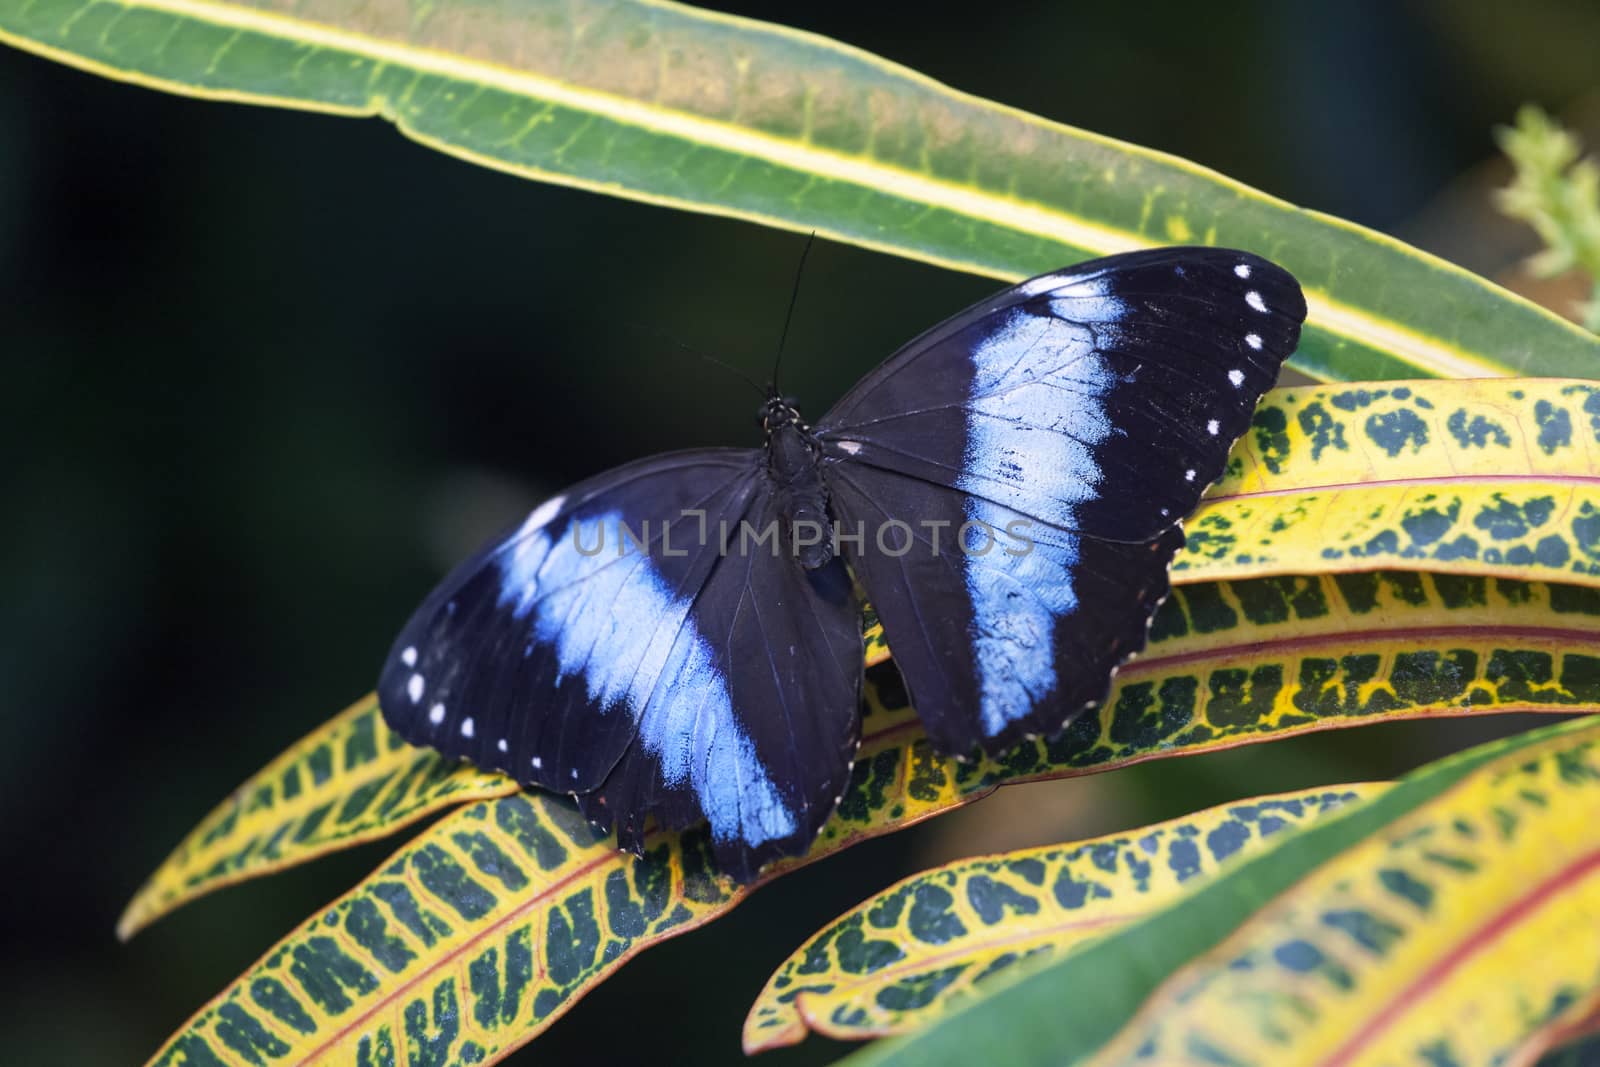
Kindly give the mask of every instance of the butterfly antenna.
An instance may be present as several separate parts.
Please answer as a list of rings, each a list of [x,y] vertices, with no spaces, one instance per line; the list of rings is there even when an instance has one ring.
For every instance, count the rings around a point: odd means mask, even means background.
[[[772,373],[772,380],[769,390],[770,395],[777,396],[781,394],[780,380],[779,375],[783,353],[797,301],[806,260],[814,243],[816,234],[814,229],[810,234],[802,252],[795,274],[789,303],[785,318]]]
[[[744,371],[704,351],[694,347],[676,338],[657,328],[631,322],[627,323],[632,329],[649,334],[659,340],[667,343],[680,350],[694,355],[729,372],[747,384],[761,396],[766,397],[767,391]]]
[[[677,342],[679,348],[699,356],[708,362],[730,372],[749,385],[760,395],[766,397],[766,390],[748,374],[726,362],[681,342]]]

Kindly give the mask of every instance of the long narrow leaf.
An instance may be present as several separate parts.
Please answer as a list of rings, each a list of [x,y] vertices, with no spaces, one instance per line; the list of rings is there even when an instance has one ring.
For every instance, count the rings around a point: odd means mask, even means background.
[[[1382,783],[1319,788],[1221,805],[1168,821],[1090,840],[957,861],[912,876],[862,902],[812,936],[777,969],[750,1010],[744,1028],[744,1051],[752,1053],[800,1041],[809,1029],[836,1039],[863,1039],[907,1032],[943,1013],[962,998],[981,992],[1018,962],[1046,955],[1058,956],[1120,929],[1172,903],[1224,865],[1259,851],[1276,834],[1387,788]]]
[[[1487,745],[1425,767],[1378,797],[1290,835],[1157,915],[1056,962],[1047,962],[987,998],[970,1001],[923,1030],[852,1056],[850,1063],[940,1065],[1000,1059],[1015,1065],[1078,1063],[1275,1063],[1506,1062],[1538,1051],[1546,1037],[1591,1014],[1600,985],[1600,940],[1594,936],[1594,917],[1600,907],[1600,848],[1592,831],[1600,812],[1600,719],[1592,716]]]
[[[104,75],[189,95],[356,115],[382,115],[414,139],[460,157],[529,177],[830,236],[881,250],[1005,278],[1026,276],[1094,255],[1164,243],[1203,242],[1243,247],[1283,261],[1306,285],[1310,314],[1296,365],[1318,377],[1345,379],[1506,374],[1592,374],[1600,343],[1583,331],[1486,281],[1380,234],[1285,203],[1187,161],[1097,136],[960,93],[870,54],[810,34],[653,0],[455,0],[447,6],[307,1],[288,6],[248,0],[0,0],[0,40]]]

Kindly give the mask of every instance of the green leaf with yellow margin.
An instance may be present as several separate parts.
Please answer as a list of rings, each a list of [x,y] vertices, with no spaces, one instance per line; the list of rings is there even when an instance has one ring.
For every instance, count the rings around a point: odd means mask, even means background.
[[[1277,389],[1258,408],[1255,430],[1236,446],[1226,475],[1189,525],[1189,544],[1175,566],[1174,579],[1188,590],[1157,615],[1150,652],[1128,667],[1118,701],[1155,691],[1145,681],[1167,655],[1217,657],[1230,645],[1237,650],[1206,679],[1218,701],[1246,700],[1251,709],[1221,733],[1238,741],[1261,723],[1302,714],[1291,701],[1312,705],[1309,714],[1365,715],[1415,705],[1416,671],[1448,674],[1467,699],[1510,704],[1571,700],[1586,690],[1558,652],[1562,641],[1590,635],[1564,621],[1584,616],[1585,592],[1569,583],[1600,584],[1600,391],[1591,384],[1556,381],[1432,381],[1395,385]],[[511,791],[511,782],[410,749],[388,733],[370,696],[251,779],[184,841],[135,899],[119,928],[124,936],[212,888],[389,833],[444,808]],[[1389,648],[1380,618],[1403,619],[1419,642],[1401,665],[1401,694],[1332,695],[1376,679],[1375,658]],[[1255,628],[1285,625],[1279,648],[1298,642],[1302,655],[1252,664]],[[1173,724],[1209,714],[1188,694],[1165,713]],[[880,626],[868,618],[868,663],[888,658]],[[1343,644],[1347,631],[1368,632],[1375,650],[1358,656]],[[1335,578],[1291,579],[1282,573],[1347,572]],[[1398,450],[1385,427],[1409,427]],[[1558,584],[1528,586],[1523,581],[1544,576]],[[1523,644],[1506,645],[1504,636],[1525,633]],[[1299,678],[1302,691],[1281,686],[1284,678]]]
[[[1057,740],[1023,745],[1001,759],[961,763],[933,754],[887,663],[870,671],[864,742],[846,796],[810,855],[769,868],[768,877],[985,796],[1001,783],[1093,773],[1148,759],[1203,752],[1327,728],[1432,715],[1600,709],[1600,592],[1582,587],[1402,572],[1378,575],[1271,578],[1185,587],[1164,606],[1151,653],[1125,668],[1104,711],[1081,718]],[[488,1062],[527,1041],[633,953],[720,915],[750,893],[716,876],[703,831],[652,834],[645,860],[634,860],[588,829],[565,798],[521,793],[457,807],[348,894],[291,935],[188,1023],[155,1058],[157,1064],[330,1056],[333,1062],[382,1062],[425,1046],[443,1062]]]
[[[456,156],[516,174],[670,206],[744,218],[1002,278],[1021,278],[1096,255],[1161,244],[1194,242],[1242,247],[1282,262],[1305,285],[1310,314],[1295,365],[1324,380],[1586,374],[1600,357],[1600,342],[1573,325],[1455,266],[1348,222],[1300,209],[1184,160],[1097,136],[952,90],[901,66],[812,34],[655,0],[462,0],[377,4],[320,0],[0,0],[0,40],[99,74],[187,95],[389,119],[407,136]]]
[[[749,1012],[744,1029],[744,1050],[753,1053],[801,1041],[809,1030],[840,1040],[858,1040],[908,1032],[932,1019],[1025,959],[1063,955],[1173,903],[1224,865],[1261,850],[1275,833],[1310,822],[1342,805],[1383,791],[1386,782],[1298,791],[1225,804],[1158,824],[1083,841],[960,860],[912,876],[860,903],[811,937],[777,969]]]
[[[991,996],[973,999],[915,1034],[871,1047],[847,1061],[853,1064],[964,1064],[981,1057],[1010,1064],[1359,1064],[1528,1062],[1551,1036],[1592,1017],[1600,994],[1600,939],[1593,936],[1600,898],[1600,718],[1590,716],[1473,749],[1427,766],[1383,793],[1291,834],[1189,894],[1177,906],[1015,978]]]

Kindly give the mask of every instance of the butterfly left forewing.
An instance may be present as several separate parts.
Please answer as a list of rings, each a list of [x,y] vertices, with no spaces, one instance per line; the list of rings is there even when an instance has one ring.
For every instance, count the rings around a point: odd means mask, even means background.
[[[617,830],[622,845],[638,851],[648,819],[676,829],[706,820],[721,869],[748,881],[767,860],[800,852],[813,840],[845,785],[858,734],[862,647],[858,607],[842,562],[808,573],[789,556],[777,540],[778,504],[758,453],[747,450],[705,450],[654,457],[598,476],[542,504],[519,527],[458,568],[418,609],[395,643],[379,681],[379,701],[390,727],[403,739],[512,774],[518,781],[577,795],[587,816]]]
[[[1178,524],[1223,469],[1228,452],[1297,340],[1305,308],[1298,286],[1288,274],[1259,257],[1218,249],[1170,249],[1108,258],[1023,283],[927,332],[866,378],[819,424],[834,507],[845,527],[875,530],[887,521],[936,522],[1000,531],[1002,544],[980,557],[945,546],[948,560],[928,561],[929,542],[897,555],[871,537],[845,548],[881,618],[913,701],[935,741],[948,750],[1000,750],[1027,733],[1055,734],[1072,715],[1104,695],[1115,666],[1142,647],[1148,620],[1167,590],[1166,569],[1182,540]]]
[[[511,774],[520,781],[567,792],[584,792],[598,787],[637,735],[639,708],[663,677],[667,635],[686,625],[697,593],[712,568],[716,548],[699,543],[690,512],[704,513],[713,524],[728,515],[743,514],[760,479],[756,452],[729,449],[686,452],[653,457],[600,475],[538,505],[519,526],[456,568],[413,613],[393,645],[379,678],[378,697],[387,722],[401,738]]]

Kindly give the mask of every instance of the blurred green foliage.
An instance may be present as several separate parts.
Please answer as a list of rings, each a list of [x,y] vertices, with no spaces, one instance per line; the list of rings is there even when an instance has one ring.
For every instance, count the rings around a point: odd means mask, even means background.
[[[1574,270],[1587,274],[1593,291],[1590,299],[1577,306],[1582,323],[1591,331],[1600,332],[1600,165],[1594,158],[1581,158],[1579,139],[1536,106],[1526,106],[1518,112],[1516,125],[1496,130],[1497,141],[1515,167],[1514,179],[1496,198],[1502,211],[1531,225],[1546,246],[1527,265],[1539,277],[1551,278]]]

